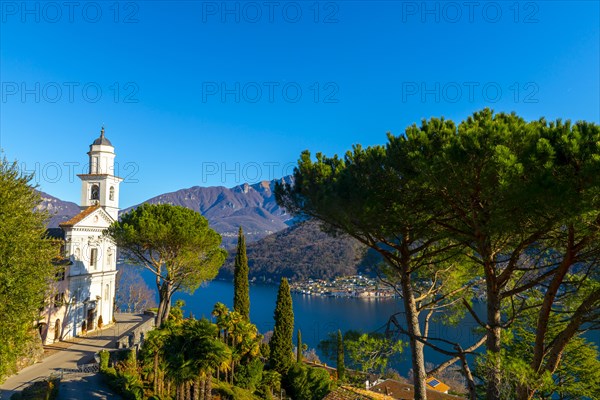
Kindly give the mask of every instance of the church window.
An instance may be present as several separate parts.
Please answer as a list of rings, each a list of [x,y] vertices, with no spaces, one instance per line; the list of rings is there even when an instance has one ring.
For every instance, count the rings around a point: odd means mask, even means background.
[[[95,184],[91,186],[91,197],[90,195],[91,200],[99,200],[100,196],[99,190],[99,186]]]
[[[92,248],[90,254],[90,266],[96,269],[97,265],[97,255],[98,251],[96,248]]]
[[[111,186],[109,192],[109,200],[114,201],[114,194],[115,190],[113,186]]]
[[[110,288],[109,284],[106,284],[105,289],[105,300],[109,300],[109,296]]]
[[[99,173],[99,164],[98,157],[93,157],[93,172],[97,174]]]

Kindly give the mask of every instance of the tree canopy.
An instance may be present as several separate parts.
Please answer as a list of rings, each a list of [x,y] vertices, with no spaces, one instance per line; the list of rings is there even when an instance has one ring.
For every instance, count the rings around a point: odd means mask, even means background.
[[[404,320],[396,326],[409,337],[415,380],[415,398],[425,399],[424,385],[419,384],[424,377],[423,344],[451,356],[449,362],[463,361],[464,373],[469,377],[465,354],[476,350],[483,341],[478,341],[468,348],[445,349],[433,344],[427,334],[428,317],[443,310],[449,322],[458,320],[453,315],[469,312],[484,332],[486,352],[481,355],[479,373],[489,400],[502,398],[503,336],[526,310],[536,316],[528,319],[534,328],[533,355],[528,365],[532,381],[516,386],[510,398],[529,399],[544,386],[544,375],[557,373],[566,345],[587,330],[596,328],[599,320],[598,258],[600,250],[600,128],[592,123],[548,122],[544,119],[528,122],[515,114],[497,113],[485,108],[458,124],[443,118],[434,118],[409,127],[399,136],[388,135],[387,145],[363,148],[358,144],[342,158],[317,153],[314,161],[308,151],[303,152],[294,173],[294,185],[276,186],[278,202],[293,213],[313,217],[323,222],[328,230],[345,232],[381,254],[386,263],[379,269],[383,279],[397,286],[404,303]],[[470,305],[476,297],[485,298],[487,311],[479,316]],[[567,323],[552,327],[552,320],[558,317]],[[418,318],[422,311],[428,312],[422,322]]]
[[[241,314],[246,320],[249,320],[250,308],[249,286],[248,273],[248,259],[246,253],[246,248],[245,239],[242,227],[239,227],[238,240],[234,269],[234,298],[233,302],[234,306],[234,310]]]
[[[0,159],[0,241],[0,338],[0,382],[8,375],[13,373],[17,361],[31,342],[36,339],[36,333],[33,329],[36,321],[55,272],[52,262],[53,258],[59,256],[59,246],[53,245],[51,240],[46,238],[46,229],[45,222],[47,214],[35,210],[41,200],[39,195],[30,184],[33,177],[21,173],[16,163],[11,163],[4,159]]]
[[[270,347],[270,363],[272,368],[283,375],[285,375],[293,362],[293,342],[294,318],[291,294],[289,284],[286,278],[282,278],[279,288],[274,316],[275,324],[272,336],[269,343]]]
[[[159,296],[159,307],[157,321],[158,326],[168,317],[171,304],[171,298],[174,292],[180,289],[192,292],[203,282],[214,279],[228,254],[220,246],[222,237],[208,226],[208,221],[201,214],[181,206],[174,206],[166,204],[144,204],[124,215],[107,230],[106,234],[110,236],[131,263],[140,264],[154,273]]]

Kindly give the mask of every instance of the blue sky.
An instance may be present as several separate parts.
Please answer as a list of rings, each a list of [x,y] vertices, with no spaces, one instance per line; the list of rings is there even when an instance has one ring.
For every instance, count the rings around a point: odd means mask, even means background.
[[[102,124],[116,148],[119,174],[125,178],[121,191],[122,208],[162,193],[196,185],[230,185],[274,178],[290,173],[302,149],[341,154],[356,143],[367,145],[384,143],[386,131],[401,135],[406,126],[436,115],[459,120],[484,107],[515,112],[530,120],[542,117],[600,122],[600,10],[599,1],[502,1],[494,2],[348,1],[330,2],[299,1],[219,2],[185,1],[123,1],[38,2],[0,1],[0,146],[9,160],[17,159],[24,170],[35,171],[42,190],[66,200],[79,202],[79,181],[75,176],[86,162],[88,146],[97,137]]]

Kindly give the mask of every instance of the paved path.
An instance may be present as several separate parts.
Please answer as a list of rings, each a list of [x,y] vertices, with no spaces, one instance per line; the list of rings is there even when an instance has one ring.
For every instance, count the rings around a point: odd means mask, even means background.
[[[69,378],[66,380],[61,381],[57,400],[80,400],[84,399],[99,400],[121,400],[122,398],[105,385],[103,381],[103,377],[99,374],[91,374],[91,375]]]
[[[0,387],[0,400],[9,399],[13,392],[22,390],[29,382],[41,377],[46,377],[54,373],[58,373],[62,368],[75,368],[79,365],[93,362],[95,353],[105,348],[110,349],[116,348],[115,343],[118,338],[126,334],[148,318],[148,316],[129,314],[115,314],[117,323],[98,332],[91,332],[88,336],[68,341],[68,347],[63,341],[58,345],[47,345],[45,349],[51,349],[53,353],[41,361],[22,370],[16,375],[10,376]],[[104,397],[95,395],[94,391],[96,379],[89,376],[84,376],[65,380],[65,384],[69,382],[78,382],[75,388],[79,387],[77,397],[59,397],[63,399],[103,398],[108,399],[119,398],[115,396]],[[65,394],[72,392],[69,388],[65,388]],[[82,389],[89,390],[89,393],[82,393]],[[98,391],[105,392],[100,387]]]

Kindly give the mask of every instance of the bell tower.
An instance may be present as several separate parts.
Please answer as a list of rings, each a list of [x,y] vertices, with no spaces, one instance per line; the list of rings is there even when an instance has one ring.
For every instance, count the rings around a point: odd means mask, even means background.
[[[115,176],[114,160],[115,156],[114,148],[110,141],[105,137],[105,131],[103,126],[100,135],[90,146],[90,151],[87,153],[89,157],[89,166],[88,173],[77,175],[82,180],[81,201],[81,208],[85,209],[91,206],[100,205],[116,221],[118,217],[118,212],[119,184],[124,179]]]

